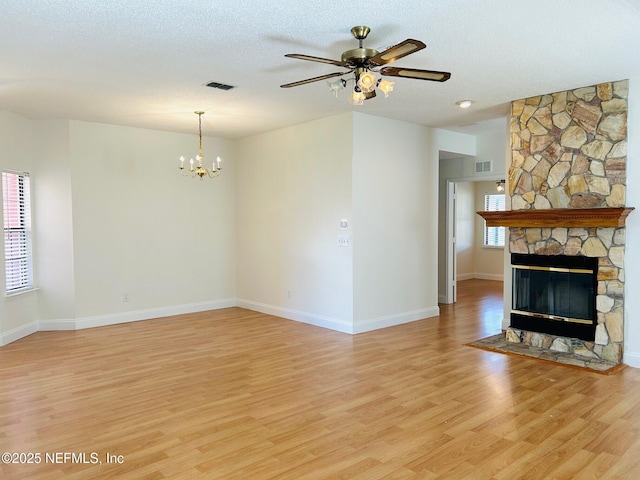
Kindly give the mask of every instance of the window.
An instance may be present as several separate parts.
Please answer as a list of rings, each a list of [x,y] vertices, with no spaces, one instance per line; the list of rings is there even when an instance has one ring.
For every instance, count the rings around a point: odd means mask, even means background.
[[[485,221],[484,232],[484,246],[495,247],[503,247],[505,244],[505,227],[487,227]],[[485,197],[485,211],[505,211],[505,194],[487,194]]]
[[[9,294],[33,288],[31,241],[30,194],[30,181],[28,173],[3,171],[2,179],[3,202],[5,265],[6,293]]]

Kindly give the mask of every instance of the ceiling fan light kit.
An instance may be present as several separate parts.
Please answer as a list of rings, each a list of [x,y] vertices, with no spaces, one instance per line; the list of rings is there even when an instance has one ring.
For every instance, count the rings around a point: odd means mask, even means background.
[[[282,85],[281,88],[289,88],[323,80],[328,80],[329,88],[336,97],[341,89],[345,89],[348,81],[353,81],[354,85],[351,94],[351,101],[353,105],[362,105],[365,100],[376,97],[376,88],[383,92],[386,98],[393,89],[395,82],[384,79],[378,76],[389,76],[443,82],[449,79],[451,75],[449,72],[382,66],[423,49],[427,46],[419,40],[408,39],[381,52],[373,49],[363,47],[363,42],[370,32],[370,28],[366,26],[356,26],[351,29],[351,33],[359,43],[358,48],[348,50],[342,53],[341,60],[335,60],[301,54],[286,54],[285,57],[330,64],[348,69],[346,72],[340,71]],[[353,73],[353,77],[347,79],[341,78],[332,82],[327,79],[336,77],[342,77]]]

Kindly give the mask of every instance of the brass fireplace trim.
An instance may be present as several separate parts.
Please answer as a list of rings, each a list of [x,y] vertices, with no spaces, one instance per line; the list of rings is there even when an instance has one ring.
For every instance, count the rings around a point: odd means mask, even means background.
[[[511,310],[511,313],[513,313],[531,317],[540,318],[573,323],[577,323],[589,325],[593,325],[593,321],[584,319],[565,317],[530,312],[517,310]]]
[[[510,227],[612,227],[625,227],[626,218],[635,207],[619,208],[593,208],[575,209],[571,208],[559,209],[541,209],[494,211],[481,211],[475,212],[486,220],[486,227],[497,227],[501,226]]]
[[[558,267],[537,266],[523,265],[512,265],[513,269],[531,270],[567,273],[590,274],[595,274],[594,270],[588,269],[581,269]]]

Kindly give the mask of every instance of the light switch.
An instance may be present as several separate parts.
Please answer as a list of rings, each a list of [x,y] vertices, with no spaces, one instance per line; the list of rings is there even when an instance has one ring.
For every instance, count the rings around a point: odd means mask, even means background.
[[[349,247],[350,245],[350,236],[348,235],[338,235],[338,245],[342,247]]]

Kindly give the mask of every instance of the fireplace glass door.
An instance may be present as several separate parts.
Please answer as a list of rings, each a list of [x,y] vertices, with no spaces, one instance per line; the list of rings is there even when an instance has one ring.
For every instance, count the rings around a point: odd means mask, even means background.
[[[530,267],[514,266],[514,283],[519,287],[514,290],[513,309],[520,311],[545,315],[550,318],[566,321],[587,321],[591,323],[594,314],[593,295],[593,272],[589,270],[578,270],[562,268],[542,267]]]
[[[594,338],[596,321],[597,259],[584,257],[527,255],[512,254],[513,287],[511,321],[511,326],[526,330],[589,340]]]

